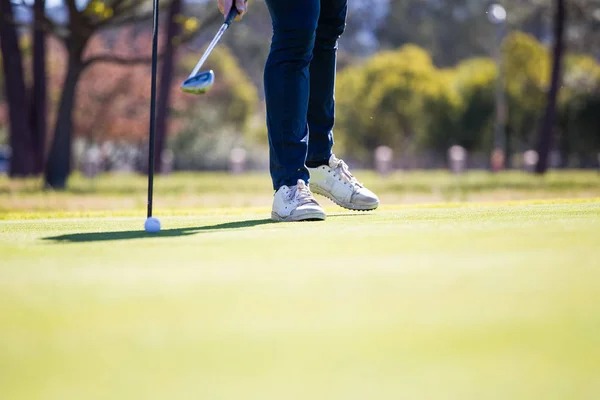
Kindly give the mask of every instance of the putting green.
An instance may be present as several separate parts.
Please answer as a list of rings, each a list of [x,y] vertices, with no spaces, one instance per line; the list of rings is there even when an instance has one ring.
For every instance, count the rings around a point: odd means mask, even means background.
[[[600,385],[600,200],[484,205],[391,208],[368,214],[332,213],[326,223],[275,224],[266,220],[267,210],[240,209],[223,216],[209,211],[195,216],[162,217],[163,233],[153,237],[142,232],[143,218],[119,217],[13,220],[0,221],[0,399],[534,399],[599,398]]]

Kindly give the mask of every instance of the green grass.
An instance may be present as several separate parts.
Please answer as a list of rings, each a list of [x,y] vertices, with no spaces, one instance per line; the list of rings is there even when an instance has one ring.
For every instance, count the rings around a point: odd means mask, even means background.
[[[547,198],[581,198],[600,197],[600,174],[595,171],[553,171],[541,177],[519,171],[508,171],[497,174],[481,171],[472,171],[459,177],[444,171],[399,171],[386,177],[381,177],[370,171],[358,171],[357,177],[380,196],[383,204],[412,204],[501,200],[517,200]],[[63,192],[43,191],[40,179],[12,180],[0,176],[0,219],[15,218],[11,214],[17,212],[61,212],[66,210],[83,212],[112,210],[117,211],[135,210],[143,212],[146,202],[147,179],[143,176],[117,175],[104,175],[91,180],[75,174],[70,181],[68,190]],[[270,180],[266,171],[233,177],[225,173],[179,173],[164,177],[156,177],[156,207],[163,210],[227,207],[261,207],[270,205],[272,193]]]
[[[397,171],[383,178],[371,171],[360,171],[355,174],[379,192],[420,192],[427,193],[433,190],[454,190],[457,185],[468,191],[483,191],[501,189],[528,190],[548,190],[556,192],[572,190],[600,189],[600,173],[592,170],[556,170],[540,176],[516,170],[510,170],[495,174],[484,171],[470,171],[458,177],[447,171],[435,170],[427,171],[414,170],[410,171]],[[179,173],[156,177],[155,185],[169,195],[216,193],[220,194],[238,192],[252,193],[259,189],[270,189],[270,181],[266,172],[253,172],[233,177],[227,173]],[[69,194],[118,195],[128,196],[145,193],[147,188],[147,178],[142,175],[122,175],[108,174],[89,179],[75,173],[69,180]],[[10,180],[5,176],[0,178],[0,194],[41,194],[42,181],[38,178],[32,179]]]
[[[326,223],[274,224],[265,219],[269,209],[229,208],[224,212],[205,209],[180,216],[162,217],[164,231],[156,237],[141,232],[142,218],[121,217],[57,218],[49,212],[33,213],[34,220],[0,220],[0,399],[579,399],[600,398],[600,200],[569,201],[388,207],[369,214],[350,214],[334,209]]]

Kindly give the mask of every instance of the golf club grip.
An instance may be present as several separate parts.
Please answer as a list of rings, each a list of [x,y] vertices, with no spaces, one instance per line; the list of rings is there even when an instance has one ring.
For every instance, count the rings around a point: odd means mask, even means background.
[[[232,8],[226,18],[224,24],[226,24],[228,26],[231,24],[238,15],[239,13],[234,3],[232,6]]]

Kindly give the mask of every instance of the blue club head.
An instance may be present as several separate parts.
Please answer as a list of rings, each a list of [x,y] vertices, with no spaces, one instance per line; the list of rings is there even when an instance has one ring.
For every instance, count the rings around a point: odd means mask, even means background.
[[[181,90],[186,93],[193,94],[203,94],[209,91],[213,84],[215,76],[213,71],[211,70],[209,71],[201,72],[196,75],[185,80],[181,86]]]

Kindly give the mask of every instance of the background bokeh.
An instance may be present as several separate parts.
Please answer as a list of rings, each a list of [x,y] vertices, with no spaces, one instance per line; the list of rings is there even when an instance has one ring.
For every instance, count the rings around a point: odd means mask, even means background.
[[[352,0],[347,28],[340,42],[337,89],[336,152],[356,167],[376,168],[376,148],[386,146],[391,169],[447,168],[449,147],[459,145],[467,151],[466,167],[479,169],[528,168],[542,173],[549,168],[597,168],[600,147],[600,6],[597,1],[505,0],[498,3],[478,0]],[[0,94],[0,170],[15,176],[43,175],[47,185],[57,189],[66,188],[71,172],[78,171],[90,176],[109,171],[146,172],[150,82],[151,2],[144,0],[99,0],[87,1],[2,0]],[[230,170],[237,159],[238,169],[267,169],[268,158],[262,76],[271,34],[270,18],[263,0],[250,1],[250,13],[232,28],[207,63],[218,75],[214,90],[202,98],[182,94],[178,89],[222,21],[213,1],[162,1],[160,40],[162,58],[159,70],[157,171],[167,173],[176,170]]]

